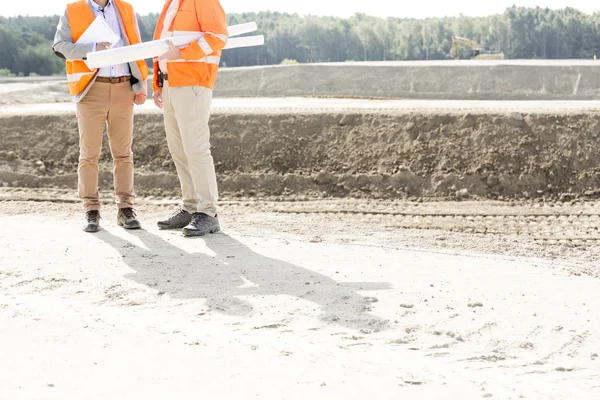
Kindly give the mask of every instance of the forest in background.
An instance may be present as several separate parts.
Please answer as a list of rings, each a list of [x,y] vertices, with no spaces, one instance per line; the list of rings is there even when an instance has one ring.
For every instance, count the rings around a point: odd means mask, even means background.
[[[557,10],[538,8],[510,7],[502,14],[485,17],[464,17],[419,19],[379,18],[359,14],[347,19],[328,17],[306,16],[272,12],[228,14],[228,25],[252,21],[257,21],[259,33],[265,35],[266,43],[263,47],[237,49],[223,52],[222,65],[230,67],[292,63],[410,60],[446,60],[451,48],[453,35],[467,37],[480,43],[484,50],[502,51],[508,59],[592,59],[600,50],[600,14],[586,14],[572,8]],[[64,62],[53,54],[51,47],[59,17],[32,17],[21,16],[12,18],[0,18],[0,76],[56,75],[64,73]],[[143,41],[151,41],[158,14],[138,16]],[[461,58],[469,58],[469,49],[462,48]]]

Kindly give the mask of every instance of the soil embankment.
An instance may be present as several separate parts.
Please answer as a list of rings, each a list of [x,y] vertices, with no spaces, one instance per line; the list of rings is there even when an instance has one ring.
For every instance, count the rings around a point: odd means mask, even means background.
[[[292,112],[252,114],[217,112],[212,117],[212,144],[222,192],[227,195],[295,196],[301,195],[366,198],[458,197],[463,198],[538,198],[567,200],[578,197],[595,197],[600,186],[600,156],[597,150],[600,133],[598,113],[534,113],[530,114],[439,112],[427,112],[388,113],[381,111],[304,113]],[[0,182],[8,186],[39,187],[75,187],[78,156],[78,137],[76,121],[72,115],[13,116],[1,118]],[[140,193],[159,195],[178,192],[178,179],[165,142],[162,118],[158,113],[136,115],[134,154],[137,170],[137,188]],[[104,189],[110,188],[112,180],[109,148],[105,140],[101,166],[101,181]]]

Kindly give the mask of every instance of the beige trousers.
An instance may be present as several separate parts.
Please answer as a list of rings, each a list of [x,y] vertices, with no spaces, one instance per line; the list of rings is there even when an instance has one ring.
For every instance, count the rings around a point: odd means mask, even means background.
[[[218,200],[218,190],[214,162],[210,149],[210,131],[208,123],[210,116],[210,108],[212,100],[212,90],[201,86],[178,87],[170,88],[166,80],[163,89],[163,110],[168,147],[174,161],[180,181],[183,199],[183,209],[191,213],[200,212],[213,216],[217,215],[216,204]]]
[[[100,210],[100,204],[98,190],[98,163],[101,151],[103,135],[105,127],[108,123],[108,137],[114,166],[113,170],[115,193],[119,209],[132,207],[134,198],[134,171],[132,150],[134,93],[129,82],[115,84],[95,82],[86,95],[77,105],[77,114],[80,137],[80,154],[78,172],[78,181],[79,195],[84,203],[84,210]]]

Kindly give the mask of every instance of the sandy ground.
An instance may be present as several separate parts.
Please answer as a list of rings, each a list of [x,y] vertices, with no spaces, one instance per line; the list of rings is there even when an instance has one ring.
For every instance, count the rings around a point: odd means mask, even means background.
[[[68,91],[66,79],[62,77],[60,79],[53,77],[38,77],[36,78],[0,78],[0,106],[15,104],[59,103],[71,101]]]
[[[0,399],[196,398],[199,392],[210,398],[303,399],[307,398],[382,399],[479,399],[592,399],[600,396],[600,343],[598,259],[587,261],[564,252],[552,258],[543,254],[548,245],[533,242],[530,238],[505,235],[490,237],[437,230],[406,230],[377,219],[335,214],[285,214],[265,210],[268,205],[256,203],[224,203],[221,216],[224,233],[197,240],[184,239],[176,232],[157,231],[152,225],[172,207],[143,205],[139,211],[147,231],[125,232],[116,226],[110,209],[105,211],[102,231],[94,236],[79,231],[79,205],[66,203],[14,202],[0,202],[0,352],[7,361],[0,368]],[[527,256],[503,254],[503,249],[525,249]],[[376,207],[389,209],[390,205],[375,203]]]
[[[60,80],[0,80],[0,317],[0,353],[6,361],[0,367],[0,399],[122,399],[187,398],[332,399],[597,399],[600,395],[600,215],[597,144],[599,102],[370,101],[347,99],[216,99],[212,121],[213,147],[223,195],[220,216],[224,233],[192,240],[154,228],[155,222],[170,213],[177,203],[178,183],[165,146],[161,117],[150,103],[138,109],[135,148],[140,217],[146,230],[128,233],[115,225],[110,192],[110,159],[105,145],[100,177],[104,205],[102,231],[94,236],[80,231],[81,210],[72,188],[76,187],[77,129]],[[252,83],[265,93],[294,85],[304,95],[313,95],[311,83],[336,94],[336,86],[320,86],[318,79],[301,80],[309,86],[294,83],[312,68],[336,71],[351,96],[348,77],[370,66],[399,84],[378,81],[389,89],[418,96],[430,89],[404,87],[403,80],[418,82],[419,68],[478,66],[506,72],[515,67],[543,67],[532,63],[462,63],[349,65],[346,72],[329,64],[299,68],[250,68],[228,77]],[[571,61],[546,65],[565,67],[569,79],[542,77],[542,87],[524,87],[520,95],[552,98],[563,89],[571,96],[596,99],[591,63]],[[441,77],[450,89],[482,94],[499,89],[485,74],[462,81]],[[411,69],[411,74],[394,76],[387,68]],[[276,86],[264,85],[267,72]]]

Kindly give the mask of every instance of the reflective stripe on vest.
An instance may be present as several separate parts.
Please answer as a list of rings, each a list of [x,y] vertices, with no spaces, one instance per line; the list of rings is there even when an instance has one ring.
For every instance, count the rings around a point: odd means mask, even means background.
[[[67,79],[69,83],[74,82],[79,82],[83,77],[94,74],[94,72],[83,72],[79,73],[67,74]]]
[[[182,59],[174,60],[169,60],[166,62],[173,63],[179,63],[186,62],[195,63],[199,63],[214,64],[219,65],[220,61],[220,57],[216,56],[208,56],[198,60],[186,60]]]

